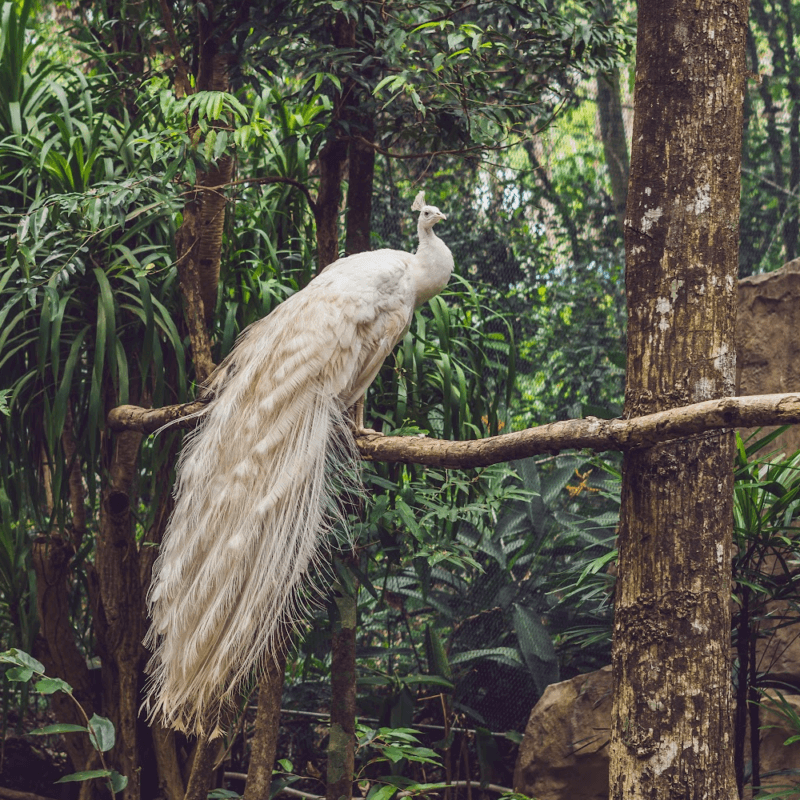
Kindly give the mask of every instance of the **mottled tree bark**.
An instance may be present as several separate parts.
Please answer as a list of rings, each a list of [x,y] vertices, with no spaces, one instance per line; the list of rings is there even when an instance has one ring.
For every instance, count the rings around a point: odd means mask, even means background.
[[[629,315],[625,416],[630,417],[732,394],[735,375],[734,333],[737,283],[741,136],[747,1],[641,0],[639,10],[634,130],[626,225],[627,288]],[[731,799],[736,796],[730,702],[730,617],[733,477],[733,432],[709,432],[625,454],[613,653],[615,683],[612,724],[610,789],[613,800]]]
[[[184,800],[206,800],[216,773],[215,764],[222,750],[222,737],[211,740],[203,737],[197,741],[186,792]]]
[[[224,228],[226,201],[224,190],[206,190],[199,193],[199,239],[196,250],[198,287],[203,303],[204,320],[207,327],[212,324],[215,310],[220,271],[222,241]],[[197,12],[200,54],[198,65],[197,85],[199,91],[229,91],[228,56],[220,51],[220,33],[217,29],[213,2],[205,2],[206,13],[198,5]],[[233,157],[225,156],[209,167],[208,171],[197,176],[198,188],[221,186],[229,182],[233,174]]]
[[[331,647],[331,700],[326,793],[327,800],[349,800],[352,794],[354,771],[356,700],[356,650],[357,586],[355,582],[348,588],[336,583],[334,587],[338,618],[332,632]],[[350,142],[349,175],[346,222],[346,254],[368,251],[371,228],[371,208],[375,150],[355,139]],[[361,124],[369,128],[368,123],[362,117]],[[350,113],[354,125],[357,114]]]
[[[184,205],[182,224],[176,234],[177,267],[183,299],[184,316],[192,350],[192,357],[197,383],[203,383],[210,376],[214,366],[211,350],[211,341],[206,322],[198,266],[198,253],[200,233],[201,204],[198,193]]]
[[[184,302],[184,312],[191,345],[197,381],[203,383],[213,370],[209,329],[213,319],[218,287],[226,201],[222,190],[205,188],[222,186],[232,179],[233,159],[226,157],[221,159],[205,173],[199,172],[194,192],[185,205],[182,224],[176,236],[177,265]],[[207,0],[198,4],[197,14],[199,34],[197,88],[202,91],[228,91],[228,59],[220,50],[214,3]]]
[[[624,225],[630,166],[630,162],[622,106],[619,68],[615,68],[605,74],[598,74],[596,79],[598,119],[605,160],[609,175],[615,217],[618,223],[620,233],[624,233]],[[615,2],[609,0],[599,12],[606,23],[611,23],[615,14]]]

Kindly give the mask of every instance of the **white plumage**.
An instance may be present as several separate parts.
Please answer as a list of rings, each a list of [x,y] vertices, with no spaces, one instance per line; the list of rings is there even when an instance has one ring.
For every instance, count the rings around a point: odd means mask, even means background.
[[[211,399],[195,431],[188,436],[178,464],[174,509],[156,562],[148,601],[153,624],[144,642],[155,651],[147,669],[151,673],[144,707],[165,724],[191,733],[217,732],[222,711],[248,678],[281,643],[282,632],[302,615],[304,576],[318,556],[325,536],[340,515],[334,493],[358,485],[358,454],[346,412],[366,391],[387,355],[408,330],[414,310],[446,285],[454,264],[449,248],[432,232],[435,222],[447,218],[436,207],[426,206],[421,192],[411,208],[419,211],[417,254],[386,249],[362,253],[338,260],[263,319],[248,327],[210,378],[205,393]]]

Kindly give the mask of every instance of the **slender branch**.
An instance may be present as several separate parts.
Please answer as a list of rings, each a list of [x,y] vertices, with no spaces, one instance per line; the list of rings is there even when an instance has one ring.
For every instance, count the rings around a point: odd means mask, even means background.
[[[217,185],[212,186],[192,187],[192,191],[197,191],[199,190],[208,192],[219,191],[231,186],[246,184],[256,184],[260,185],[273,184],[277,183],[290,185],[302,191],[306,198],[313,213],[315,213],[316,207],[316,203],[313,199],[307,186],[301,182],[291,178],[282,176],[268,176],[257,178],[244,178],[230,181]],[[184,192],[185,195],[190,192]]]
[[[622,451],[652,446],[661,442],[723,429],[800,423],[800,393],[788,393],[716,399],[629,419],[602,420],[594,417],[556,422],[533,428],[472,441],[448,441],[419,437],[384,436],[380,434],[361,434],[355,437],[362,459],[372,461],[416,463],[447,468],[476,468],[543,453],[550,453],[568,449],[615,450]],[[205,407],[201,400],[188,404],[147,410],[134,406],[119,406],[109,413],[107,423],[115,431],[134,430],[151,434],[167,424],[181,428],[194,428]]]
[[[411,153],[399,153],[385,149],[375,142],[369,140],[362,136],[354,136],[350,139],[360,142],[364,145],[373,149],[378,153],[388,158],[404,160],[409,160],[426,158],[430,159],[442,155],[468,155],[472,153],[499,152],[509,149],[530,140],[547,128],[568,100],[568,97],[564,97],[548,117],[543,124],[516,140],[503,144],[494,145],[480,144],[468,147],[445,150],[439,150]]]
[[[132,405],[123,405],[112,409],[107,418],[107,423],[112,430],[117,431],[133,430],[148,434],[153,433],[168,425],[183,429],[189,429],[195,427],[197,423],[196,417],[200,415],[207,406],[207,401],[197,400],[189,403],[162,407],[155,409],[148,409]]]
[[[411,153],[400,153],[387,150],[383,148],[375,142],[370,141],[364,137],[360,136],[350,137],[384,156],[395,159],[408,160],[427,158],[431,158],[443,155],[466,155],[472,153],[479,153],[491,151],[502,151],[513,147],[519,144],[521,140],[501,145],[487,145],[481,144],[463,148],[444,150],[439,150]],[[539,131],[535,131],[533,135]]]

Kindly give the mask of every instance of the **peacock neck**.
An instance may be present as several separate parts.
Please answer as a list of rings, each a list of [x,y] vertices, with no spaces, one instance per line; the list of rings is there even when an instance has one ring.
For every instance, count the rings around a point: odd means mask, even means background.
[[[423,248],[427,245],[431,244],[438,239],[438,238],[434,232],[432,227],[427,227],[423,225],[421,219],[418,225],[418,235],[419,245],[418,250]]]
[[[418,225],[419,245],[417,250],[413,272],[413,279],[416,297],[416,306],[419,306],[441,291],[449,279],[453,268],[453,260],[451,252],[444,242],[436,236],[432,229]]]

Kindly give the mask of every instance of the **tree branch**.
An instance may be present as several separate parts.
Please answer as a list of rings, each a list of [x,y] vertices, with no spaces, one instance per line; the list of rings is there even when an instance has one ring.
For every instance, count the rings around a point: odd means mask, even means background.
[[[800,393],[788,393],[716,399],[629,419],[604,420],[592,417],[556,422],[534,428],[471,441],[446,441],[422,437],[367,434],[357,436],[356,441],[363,460],[416,463],[447,468],[474,468],[545,453],[569,449],[614,450],[622,451],[651,446],[669,440],[695,435],[714,430],[800,423]],[[130,405],[117,407],[108,414],[107,424],[114,431],[133,430],[151,434],[168,424],[181,428],[194,428],[206,405],[202,400],[187,404],[154,409],[145,409]]]
[[[315,213],[317,204],[313,199],[307,186],[301,182],[291,178],[282,176],[268,176],[264,177],[256,177],[231,180],[217,185],[201,186],[192,186],[190,190],[183,194],[193,193],[197,191],[221,191],[228,187],[246,184],[264,185],[273,184],[284,184],[292,186],[300,190],[306,198],[312,213]]]
[[[518,145],[521,141],[525,141],[540,131],[536,130],[529,136],[522,140],[516,140],[507,144],[495,145],[480,144],[462,148],[409,153],[400,153],[387,150],[362,136],[353,136],[352,139],[388,158],[404,160],[429,159],[443,155],[467,155],[471,153],[495,152],[505,150]]]
[[[0,800],[52,800],[52,798],[43,796],[32,792],[24,791],[20,791],[4,787],[0,787]]]

